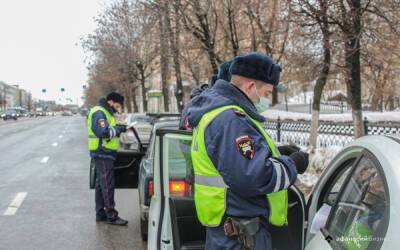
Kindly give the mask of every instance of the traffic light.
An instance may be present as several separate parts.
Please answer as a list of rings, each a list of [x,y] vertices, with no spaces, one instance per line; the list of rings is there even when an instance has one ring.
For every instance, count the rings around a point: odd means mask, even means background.
[[[46,93],[47,90],[46,89],[42,89],[42,93]]]
[[[65,88],[61,88],[61,92],[65,92]]]

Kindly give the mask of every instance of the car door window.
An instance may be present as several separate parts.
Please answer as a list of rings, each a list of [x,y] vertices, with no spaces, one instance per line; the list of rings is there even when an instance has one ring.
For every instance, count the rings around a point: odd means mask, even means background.
[[[342,187],[349,174],[356,159],[357,158],[352,158],[341,164],[336,173],[332,175],[331,180],[329,180],[330,184],[326,190],[327,191],[323,191],[320,199],[318,208],[320,208],[323,204],[327,204],[331,206],[335,204],[339,194],[340,190]]]
[[[191,136],[185,135],[167,135],[165,137],[167,141],[167,159],[169,179],[169,187],[171,196],[192,196],[193,194],[192,188],[193,178],[194,178],[191,157]]]
[[[388,194],[384,177],[382,173],[378,168],[378,163],[373,161],[370,157],[363,156],[342,189],[340,196],[332,210],[327,225],[326,230],[332,239],[331,244],[333,244],[335,249],[376,249],[382,244],[382,240],[387,231],[389,209]]]

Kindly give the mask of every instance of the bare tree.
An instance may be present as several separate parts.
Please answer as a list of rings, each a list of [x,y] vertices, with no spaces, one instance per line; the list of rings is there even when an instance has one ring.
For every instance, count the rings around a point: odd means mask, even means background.
[[[166,1],[165,10],[166,10],[165,14],[166,26],[167,31],[170,42],[170,46],[171,54],[173,59],[176,82],[176,93],[175,93],[177,104],[178,110],[180,113],[183,109],[183,100],[184,96],[181,71],[180,58],[180,16],[179,10],[180,8],[180,0],[174,0],[173,4],[173,15],[170,14],[168,1]],[[171,19],[173,19],[174,25],[172,28]]]
[[[254,32],[258,32],[262,35],[258,40],[262,45],[266,54],[272,57],[276,63],[280,63],[285,51],[285,48],[289,33],[289,18],[291,15],[292,10],[291,5],[291,1],[282,1],[274,0],[270,1],[256,0],[246,0],[245,4],[247,9],[246,12],[250,19],[251,24],[255,23],[258,29]],[[278,96],[277,89],[274,89],[272,97],[272,105],[278,104]],[[256,39],[254,38],[254,43]]]
[[[331,59],[331,52],[330,37],[331,35],[328,18],[328,0],[318,0],[316,4],[314,1],[300,0],[297,13],[306,17],[301,21],[300,25],[310,27],[317,26],[322,36],[321,40],[323,57],[320,72],[317,80],[314,86],[313,105],[311,126],[310,133],[310,145],[315,149],[317,145],[317,134],[319,122],[320,104],[322,93],[325,86],[327,82],[330,69]]]
[[[218,28],[218,11],[215,7],[214,0],[182,0],[180,11],[182,17],[182,21],[186,30],[192,33],[195,38],[199,40],[202,45],[202,49],[207,53],[208,57],[212,70],[215,74],[218,73],[218,64],[222,62],[216,52],[216,36]]]

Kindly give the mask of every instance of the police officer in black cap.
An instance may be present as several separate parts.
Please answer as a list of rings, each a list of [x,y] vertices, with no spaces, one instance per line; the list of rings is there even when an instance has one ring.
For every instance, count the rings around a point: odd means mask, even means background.
[[[262,53],[254,52],[235,57],[228,70],[232,75],[230,82],[218,79],[213,87],[203,92],[194,99],[188,110],[188,124],[193,130],[193,136],[191,153],[195,177],[194,194],[197,215],[201,223],[207,228],[207,232],[205,250],[229,249],[233,250],[248,249],[261,250],[272,249],[272,240],[269,231],[270,225],[283,226],[287,225],[288,189],[295,181],[299,170],[303,170],[308,163],[306,154],[302,152],[290,152],[289,156],[281,155],[276,146],[265,130],[263,124],[265,117],[261,115],[266,109],[268,105],[267,97],[278,84],[281,70],[280,66],[273,63],[271,58]]]
[[[100,99],[97,105],[91,109],[88,118],[88,143],[90,154],[95,163],[96,177],[95,195],[96,211],[96,221],[103,221],[113,225],[125,225],[129,222],[118,217],[118,212],[115,208],[114,193],[114,172],[113,167],[119,145],[119,137],[121,133],[126,132],[126,127],[122,125],[118,125],[114,116],[115,113],[120,113],[124,102],[124,97],[120,94],[116,92],[112,92],[105,98]]]

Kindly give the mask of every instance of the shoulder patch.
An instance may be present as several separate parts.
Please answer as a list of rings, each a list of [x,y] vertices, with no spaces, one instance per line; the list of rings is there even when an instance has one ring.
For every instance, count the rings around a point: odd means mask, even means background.
[[[103,119],[99,119],[98,121],[100,126],[104,128],[106,125],[105,120]]]
[[[235,139],[235,140],[237,148],[240,154],[244,157],[251,160],[252,159],[254,158],[254,152],[255,154],[254,147],[254,142],[252,138],[248,135],[242,135]]]
[[[234,113],[239,116],[245,116],[247,115],[243,112],[239,110],[235,109],[233,109]]]

